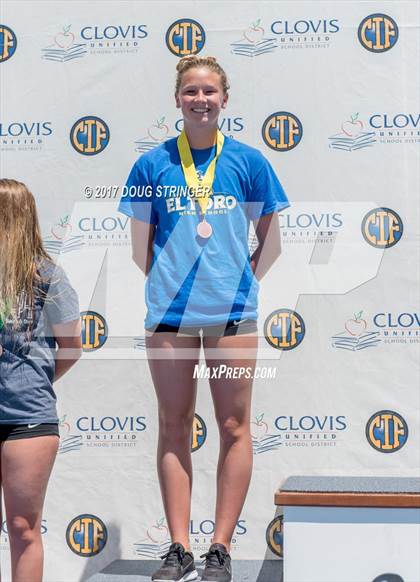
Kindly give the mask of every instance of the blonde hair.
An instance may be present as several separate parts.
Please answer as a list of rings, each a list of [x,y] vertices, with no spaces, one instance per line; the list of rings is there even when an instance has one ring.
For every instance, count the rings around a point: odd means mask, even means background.
[[[215,57],[207,56],[209,57],[202,57],[191,55],[180,59],[176,67],[177,73],[175,88],[175,95],[178,94],[182,79],[182,75],[188,70],[192,68],[198,68],[205,67],[219,75],[220,77],[223,93],[226,95],[230,87],[224,69],[220,66]]]
[[[33,309],[34,301],[34,287],[43,281],[37,270],[37,264],[40,260],[45,259],[53,263],[43,246],[34,197],[24,184],[12,179],[0,179],[0,329],[7,318],[11,318],[13,322],[13,327],[18,327],[16,309],[20,297],[25,296],[27,304]]]

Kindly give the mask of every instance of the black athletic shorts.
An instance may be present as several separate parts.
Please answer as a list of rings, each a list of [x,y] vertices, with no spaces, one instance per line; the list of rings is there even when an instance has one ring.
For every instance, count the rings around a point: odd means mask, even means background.
[[[173,326],[162,323],[152,328],[148,328],[146,331],[150,333],[156,333],[171,332],[181,336],[200,336],[200,330],[203,336],[210,336],[219,337],[230,336],[253,333],[257,332],[257,321],[254,319],[242,319],[240,320],[229,320],[226,324],[206,326]]]
[[[13,440],[31,438],[42,436],[59,436],[58,423],[35,423],[33,424],[28,424],[22,425],[10,424],[4,425],[0,424],[0,442],[9,440]]]

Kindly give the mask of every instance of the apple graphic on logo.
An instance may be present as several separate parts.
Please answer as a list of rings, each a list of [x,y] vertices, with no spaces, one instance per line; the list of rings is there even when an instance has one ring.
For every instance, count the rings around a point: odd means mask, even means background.
[[[259,26],[261,19],[258,19],[255,23],[251,23],[253,24],[245,31],[243,35],[245,39],[254,44],[258,43],[263,38],[264,34],[264,30],[263,28]]]
[[[355,113],[357,114],[352,115],[350,120],[344,121],[341,127],[344,134],[350,137],[355,137],[360,134],[363,128],[363,124],[358,118],[359,113]]]
[[[361,318],[363,311],[359,311],[361,312],[354,314],[354,319],[349,319],[345,324],[345,329],[350,335],[358,337],[367,329],[367,321]]]
[[[67,422],[65,422],[67,415],[65,415],[60,419],[59,420],[59,426],[60,428],[65,427],[68,434],[70,431],[70,424]]]
[[[151,541],[157,544],[161,544],[168,536],[169,532],[168,533],[168,528],[164,524],[164,518],[159,519],[155,525],[151,526],[147,531],[147,535]]]
[[[51,230],[52,235],[58,240],[63,240],[69,236],[71,232],[72,228],[69,222],[69,217],[68,215],[61,219],[60,218],[60,222],[54,225]]]
[[[58,33],[55,37],[54,39],[56,44],[60,47],[64,49],[66,49],[70,48],[73,44],[75,39],[74,34],[70,31],[71,25],[67,25],[69,26],[63,27],[63,32]]]
[[[169,131],[169,127],[164,123],[165,119],[165,115],[161,119],[157,120],[156,124],[153,124],[148,130],[148,135],[155,141],[159,142],[163,141],[166,137]]]
[[[253,438],[259,441],[263,438],[264,438],[268,431],[268,427],[267,422],[263,421],[264,413],[262,413],[262,414],[256,417],[256,422],[251,422],[251,433]]]

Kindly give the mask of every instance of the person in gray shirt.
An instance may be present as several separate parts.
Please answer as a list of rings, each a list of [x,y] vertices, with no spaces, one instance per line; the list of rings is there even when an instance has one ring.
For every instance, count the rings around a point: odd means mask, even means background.
[[[0,179],[0,470],[0,494],[3,489],[11,554],[12,580],[28,580],[42,582],[43,550],[41,536],[41,518],[46,489],[59,444],[58,421],[53,383],[73,366],[81,354],[81,335],[78,299],[62,268],[56,265],[43,248],[34,197],[24,184],[12,179]],[[0,525],[2,520],[0,505]]]

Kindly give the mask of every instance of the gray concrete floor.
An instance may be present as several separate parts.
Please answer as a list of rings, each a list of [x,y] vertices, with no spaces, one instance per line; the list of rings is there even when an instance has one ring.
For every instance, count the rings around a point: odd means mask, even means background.
[[[115,560],[99,573],[87,579],[86,582],[150,582],[150,575],[161,565],[161,561],[149,560]],[[263,561],[245,560],[236,560],[232,562],[233,574],[233,582],[283,582],[283,562],[280,560],[267,560]],[[199,575],[202,573],[202,567],[197,567]]]

